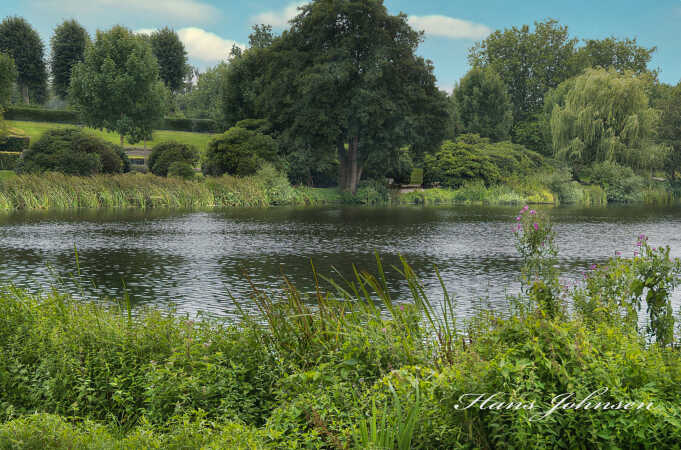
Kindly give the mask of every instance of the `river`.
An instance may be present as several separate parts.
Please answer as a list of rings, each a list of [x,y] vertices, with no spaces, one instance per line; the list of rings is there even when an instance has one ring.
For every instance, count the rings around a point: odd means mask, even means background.
[[[276,291],[282,286],[282,273],[303,292],[314,291],[311,262],[322,275],[352,276],[352,265],[375,272],[375,253],[380,255],[386,267],[398,264],[401,254],[417,272],[432,302],[441,298],[441,289],[433,266],[437,266],[450,293],[456,297],[459,314],[469,316],[480,308],[508,309],[507,294],[518,291],[519,262],[511,229],[519,207],[462,206],[441,208],[402,207],[398,208],[336,207],[310,208],[235,209],[199,212],[160,210],[99,210],[4,213],[0,217],[0,280],[34,291],[56,288],[81,297],[106,301],[128,294],[134,308],[146,305],[165,307],[173,303],[179,312],[194,315],[199,311],[220,317],[236,313],[230,294],[247,304],[251,289],[246,275],[259,287]],[[652,246],[671,245],[673,256],[681,256],[681,206],[611,206],[600,208],[557,207],[544,209],[551,217],[557,236],[560,268],[565,278],[579,280],[591,264],[602,264],[617,251],[632,256],[638,234],[648,234]],[[388,269],[389,286],[396,298],[407,299],[407,288],[400,275]],[[675,311],[680,304],[678,293],[674,297]]]

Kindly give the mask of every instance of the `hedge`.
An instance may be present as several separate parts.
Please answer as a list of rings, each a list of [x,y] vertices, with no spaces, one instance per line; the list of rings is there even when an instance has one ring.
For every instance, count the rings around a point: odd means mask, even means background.
[[[69,110],[55,110],[40,108],[23,107],[11,106],[5,112],[4,117],[8,120],[51,122],[56,123],[79,124],[81,123],[78,112]],[[194,132],[220,132],[219,128],[215,120],[207,119],[169,118],[165,118],[157,128],[163,130]]]
[[[29,147],[30,142],[30,138],[27,136],[14,136],[10,135],[0,139],[0,152],[21,152]]]
[[[18,163],[21,156],[21,152],[12,152],[0,151],[0,170],[14,170]]]
[[[33,121],[76,124],[80,123],[78,112],[69,110],[56,110],[40,108],[20,107],[13,106],[6,109],[3,117],[7,120]]]

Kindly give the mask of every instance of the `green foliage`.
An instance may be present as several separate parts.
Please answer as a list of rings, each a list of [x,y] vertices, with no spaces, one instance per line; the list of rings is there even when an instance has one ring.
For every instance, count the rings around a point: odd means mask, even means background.
[[[647,66],[652,58],[652,54],[656,51],[656,47],[647,48],[637,45],[637,40],[628,38],[621,40],[614,37],[609,37],[601,40],[590,39],[585,41],[585,45],[578,50],[577,56],[584,67],[598,67],[607,69],[612,67],[620,73],[633,72],[640,75],[648,72]]]
[[[659,112],[649,107],[647,92],[648,80],[644,77],[637,77],[630,74],[621,75],[613,70],[607,71],[603,69],[588,69],[585,73],[559,87],[552,100],[553,106],[550,117],[550,126],[555,155],[577,168],[608,161],[639,169],[661,167],[666,156],[666,148],[655,143],[653,139],[659,122]]]
[[[612,162],[597,163],[579,172],[578,176],[581,181],[588,184],[597,184],[603,188],[607,196],[608,201],[617,202],[635,202],[643,200],[644,181],[642,177],[635,174],[631,168],[622,166]]]
[[[171,92],[176,92],[182,88],[187,70],[187,55],[184,46],[176,32],[168,27],[153,32],[150,37],[151,46],[159,66],[159,76]]]
[[[254,174],[264,161],[275,162],[277,154],[277,144],[270,136],[238,127],[233,127],[223,134],[214,137],[209,145],[203,167],[203,174],[217,176],[228,174],[242,176]]]
[[[4,151],[0,151],[0,170],[15,170],[19,162],[21,156],[21,152]]]
[[[0,52],[7,54],[13,58],[18,75],[16,80],[22,93],[24,103],[43,103],[47,97],[47,72],[44,57],[44,45],[39,35],[26,20],[17,16],[5,18],[0,24]]]
[[[198,119],[176,118],[166,118],[158,124],[158,129],[165,130],[208,133],[212,133],[218,131],[218,127],[215,121],[211,119]]]
[[[460,123],[456,128],[462,133],[478,134],[483,137],[489,138],[493,141],[502,141],[508,139],[513,120],[512,105],[504,83],[497,73],[490,67],[472,69],[462,78],[452,94],[456,110],[456,118]]]
[[[251,48],[231,63],[223,103],[228,124],[250,117],[260,117],[268,119],[277,133],[284,154],[298,153],[297,160],[307,159],[311,153],[335,153],[339,162],[339,187],[352,193],[356,191],[363,170],[370,165],[383,178],[390,168],[385,162],[401,147],[411,145],[415,154],[430,150],[440,144],[448,118],[446,95],[436,88],[432,65],[414,54],[421,38],[409,25],[405,15],[390,15],[382,2],[320,0],[302,6],[300,12],[291,22],[291,29],[277,38],[267,48]],[[339,20],[346,25],[337,26]]]
[[[125,136],[131,144],[150,137],[152,129],[163,116],[166,99],[166,90],[159,78],[158,63],[148,42],[124,27],[116,26],[106,32],[98,31],[94,44],[87,49],[84,62],[76,64],[73,69],[70,90],[71,100],[80,113],[84,123],[94,128],[105,128],[121,135],[121,145]]]
[[[216,132],[219,123],[220,129],[224,129],[221,108],[221,97],[223,80],[226,75],[228,65],[223,62],[216,66],[208,69],[204,72],[198,74],[196,84],[192,86],[187,92],[176,96],[176,103],[179,110],[183,112],[185,116],[195,118],[206,119],[210,119],[216,122]]]
[[[472,48],[469,53],[469,62],[472,67],[490,67],[498,73],[508,90],[513,106],[513,118],[515,123],[526,120],[528,117],[541,111],[544,96],[548,91],[579,72],[580,68],[575,56],[577,40],[569,37],[567,26],[562,26],[555,20],[550,19],[543,22],[535,22],[534,32],[526,25],[503,30],[497,30]]]
[[[175,161],[170,164],[168,168],[167,176],[172,177],[179,177],[184,179],[189,180],[193,179],[196,175],[194,171],[193,165],[185,161]]]
[[[424,174],[424,170],[421,168],[416,168],[412,170],[410,178],[410,184],[415,185],[419,185],[419,186],[423,184]]]
[[[49,130],[33,143],[23,156],[20,169],[26,173],[49,171],[54,171],[66,174],[87,176],[99,173],[119,173],[123,171],[124,164],[119,151],[111,144],[88,134],[77,128],[66,128]]]
[[[56,95],[63,99],[67,98],[70,84],[72,68],[76,63],[84,61],[85,49],[90,43],[90,38],[86,31],[79,23],[74,20],[67,20],[55,28],[54,33],[50,41],[51,47],[50,70],[53,77],[52,82]]]
[[[502,178],[517,175],[521,176],[537,169],[543,164],[543,158],[538,154],[530,151],[521,146],[505,142],[491,144],[488,139],[481,138],[476,135],[461,135],[455,142],[446,141],[438,152],[433,155],[426,155],[424,160],[425,170],[425,179],[428,183],[439,182],[448,187],[459,187],[467,182],[479,180],[488,185],[498,183]]]
[[[659,135],[659,140],[669,146],[670,150],[664,165],[667,175],[672,181],[681,178],[681,82],[674,87],[669,87],[661,97],[653,106],[659,109],[661,112]]]
[[[17,78],[17,71],[12,57],[7,54],[0,52],[0,112],[2,112],[8,103],[11,97],[12,89],[13,85]],[[1,117],[0,121],[2,121]]]
[[[198,162],[199,158],[199,154],[196,148],[190,145],[172,141],[156,144],[149,156],[147,164],[151,172],[158,176],[168,176],[170,166],[174,163],[186,163],[192,169]]]
[[[7,152],[21,152],[25,150],[29,147],[30,142],[30,138],[26,136],[10,135],[4,136],[0,136],[0,151]]]
[[[65,110],[55,110],[35,107],[15,106],[10,106],[5,113],[6,120],[32,121],[56,123],[75,124],[81,123],[79,116],[77,111]]]

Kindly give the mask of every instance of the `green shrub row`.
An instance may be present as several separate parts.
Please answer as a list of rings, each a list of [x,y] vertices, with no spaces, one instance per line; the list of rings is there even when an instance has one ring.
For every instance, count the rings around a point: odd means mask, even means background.
[[[4,114],[5,120],[48,122],[72,124],[81,124],[79,112],[70,110],[58,110],[39,108],[11,106],[7,108]],[[219,127],[215,121],[210,119],[170,118],[166,118],[159,124],[158,129],[165,130],[191,132],[202,132],[209,133],[220,132]]]
[[[8,135],[10,136],[0,137],[0,151],[7,152],[21,152],[29,148],[30,142],[30,138],[27,136],[16,136]]]
[[[12,152],[0,151],[0,170],[15,170],[19,162],[21,156],[21,152]]]

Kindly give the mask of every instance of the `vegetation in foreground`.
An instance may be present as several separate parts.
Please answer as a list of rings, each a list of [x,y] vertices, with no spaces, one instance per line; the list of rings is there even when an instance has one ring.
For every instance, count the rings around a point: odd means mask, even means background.
[[[7,285],[0,290],[0,448],[605,448],[668,448],[677,444],[681,429],[681,360],[679,333],[669,299],[681,280],[681,262],[669,258],[669,248],[651,248],[642,234],[631,259],[617,254],[604,267],[591,266],[581,282],[566,287],[553,269],[557,253],[550,224],[526,206],[512,227],[519,253],[524,260],[522,293],[512,299],[508,315],[487,311],[467,321],[454,316],[454,301],[445,292],[440,303],[428,298],[406,262],[400,269],[411,294],[409,298],[392,299],[379,261],[376,276],[357,270],[355,280],[320,291],[309,300],[289,284],[280,298],[255,290],[250,301],[240,300],[241,319],[231,324],[206,318],[192,319],[157,310],[137,312],[78,301],[57,292],[37,297]],[[501,393],[494,403],[462,403],[462,394]],[[573,393],[573,406],[550,411],[555,395]],[[574,403],[596,391],[603,392],[587,406],[575,409]],[[531,404],[528,408],[505,408],[498,401]],[[646,407],[623,409],[627,403]]]

